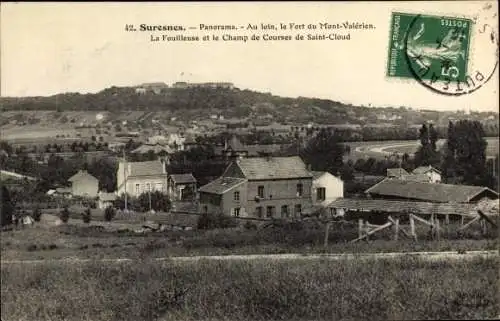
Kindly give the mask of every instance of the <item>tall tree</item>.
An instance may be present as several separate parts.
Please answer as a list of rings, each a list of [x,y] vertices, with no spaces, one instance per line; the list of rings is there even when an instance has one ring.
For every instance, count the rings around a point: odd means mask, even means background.
[[[305,148],[302,149],[299,154],[306,163],[311,165],[313,170],[322,171],[327,171],[335,175],[343,168],[343,156],[345,152],[345,148],[341,142],[340,137],[334,132],[330,132],[322,128],[307,144]]]
[[[428,127],[424,123],[419,131],[419,135],[420,145],[415,155],[415,166],[426,166],[430,165],[435,166],[439,165],[440,161],[440,157],[436,150],[437,148],[436,144],[438,135],[432,124]]]
[[[491,173],[487,170],[486,163],[486,151],[487,143],[485,139],[485,132],[480,122],[476,121],[461,120],[454,124],[450,124],[448,130],[448,140],[443,162],[443,167],[447,182],[472,185],[480,185],[492,187],[494,180],[491,179]]]

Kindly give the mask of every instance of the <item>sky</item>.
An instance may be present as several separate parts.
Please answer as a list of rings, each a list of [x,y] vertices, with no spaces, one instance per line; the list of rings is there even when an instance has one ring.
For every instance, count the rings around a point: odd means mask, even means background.
[[[221,81],[234,83],[237,88],[254,90],[289,97],[316,97],[367,106],[404,106],[418,109],[494,111],[499,110],[498,67],[494,77],[475,93],[461,96],[447,96],[435,93],[413,80],[388,78],[386,72],[389,43],[391,12],[422,12],[431,14],[474,17],[483,14],[486,2],[480,1],[420,2],[334,2],[216,3],[47,3],[1,3],[1,96],[44,96],[65,92],[96,92],[112,86],[132,86],[147,82],[163,82],[170,84],[178,81],[199,82]],[[197,26],[201,24],[232,24],[236,25],[294,23],[298,24],[341,23],[346,21],[370,23],[376,26],[374,30],[351,30],[351,39],[346,41],[258,41],[254,42],[226,41],[174,42],[150,41],[151,35],[176,34],[171,32],[127,32],[124,25],[133,24],[137,29],[140,24]],[[252,31],[209,31],[187,30],[184,35],[228,34],[250,35]],[[272,31],[271,34],[311,34],[332,32],[315,30]],[[480,43],[471,52],[477,56],[485,50]],[[498,8],[495,2],[489,13],[498,13]],[[268,33],[259,30],[255,34]]]

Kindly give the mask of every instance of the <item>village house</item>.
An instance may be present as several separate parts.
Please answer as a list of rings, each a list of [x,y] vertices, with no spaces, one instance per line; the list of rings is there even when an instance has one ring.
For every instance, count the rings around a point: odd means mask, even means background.
[[[364,192],[373,199],[404,200],[443,203],[449,202],[456,203],[474,203],[486,199],[498,199],[498,193],[486,187],[476,186],[458,185],[423,182],[417,182],[405,180],[392,179],[386,178],[381,182],[371,187]]]
[[[238,217],[275,218],[301,217],[303,210],[313,206],[311,194],[312,186],[312,175],[307,169],[300,157],[258,157],[237,159],[228,166],[222,176],[199,189],[199,204],[201,212],[221,213]]]
[[[98,187],[99,183],[98,179],[91,175],[85,170],[81,170],[67,180],[71,183],[71,193],[73,196],[92,197],[96,197],[98,194]]]
[[[244,144],[234,135],[228,140],[226,140],[224,146],[216,146],[214,149],[215,154],[218,156],[227,158],[248,157],[254,157],[272,155],[277,153],[281,151],[285,146],[278,144],[269,144],[265,145],[261,144],[256,144],[248,145]]]
[[[175,200],[179,201],[184,200],[188,197],[190,197],[192,201],[196,197],[197,193],[197,181],[191,173],[186,174],[171,174],[168,179],[168,193],[171,199],[171,200]]]
[[[414,175],[424,175],[428,177],[429,182],[434,183],[440,183],[441,181],[441,171],[429,165],[430,166],[421,166],[416,168],[412,173]]]
[[[160,191],[167,194],[167,181],[168,177],[164,161],[160,160],[155,161],[135,162],[128,162],[120,161],[119,164],[117,174],[117,187],[116,194],[119,195],[126,193],[133,196],[137,197],[143,193],[150,191]]]
[[[344,184],[342,180],[328,172],[318,171],[314,171],[310,173],[313,175],[312,190],[313,205],[325,206],[335,200],[344,197]]]

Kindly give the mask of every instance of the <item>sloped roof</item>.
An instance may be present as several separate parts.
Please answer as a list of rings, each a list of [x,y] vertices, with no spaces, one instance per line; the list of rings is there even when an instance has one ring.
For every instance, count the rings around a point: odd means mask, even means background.
[[[356,199],[342,198],[331,202],[327,207],[332,208],[342,208],[348,210],[371,211],[375,211],[399,214],[405,213],[422,214],[441,214],[439,215],[453,214],[471,216],[477,216],[477,206],[474,204],[448,203],[438,203],[410,201],[394,201],[375,199]]]
[[[223,194],[232,189],[245,182],[246,182],[246,179],[229,177],[220,177],[215,180],[203,186],[199,190],[199,192],[204,192],[214,194]]]
[[[195,183],[197,182],[193,175],[190,173],[186,174],[171,174],[170,176],[172,180],[176,183],[182,184],[185,183]]]
[[[69,178],[68,181],[72,182],[81,180],[85,179],[88,179],[97,181],[99,180],[95,177],[91,175],[85,170],[79,170],[77,173]]]
[[[164,166],[161,161],[155,161],[133,162],[129,162],[126,164],[130,165],[130,171],[127,177],[136,176],[160,175],[164,175]]]
[[[401,168],[388,168],[387,171],[387,176],[390,177],[399,176],[397,177],[404,175],[409,175],[409,174],[405,169]]]
[[[430,166],[421,166],[414,169],[412,173],[415,174],[425,174],[430,171],[436,171],[438,173],[442,173],[439,170],[429,165]]]
[[[246,178],[252,180],[281,179],[304,178],[312,178],[312,174],[307,169],[305,164],[300,157],[296,156],[290,157],[265,157],[245,158],[237,160],[237,163]]]
[[[325,171],[311,171],[311,173],[313,177],[313,179],[317,179],[322,176],[322,175],[326,173]]]
[[[479,194],[486,191],[496,198],[498,198],[498,193],[486,187],[448,184],[415,182],[403,180],[391,179],[386,179],[366,190],[365,193],[377,195],[413,199],[434,202],[447,202],[466,203]]]

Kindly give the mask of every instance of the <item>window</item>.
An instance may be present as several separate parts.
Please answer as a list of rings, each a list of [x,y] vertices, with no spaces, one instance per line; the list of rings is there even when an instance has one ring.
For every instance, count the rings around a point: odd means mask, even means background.
[[[240,199],[240,193],[241,192],[237,191],[235,192],[234,193],[234,201],[239,201]]]
[[[286,218],[287,217],[289,216],[288,210],[288,206],[286,205],[282,205],[281,208],[281,216]]]
[[[256,213],[257,217],[262,218],[263,214],[263,209],[260,205],[259,207],[256,207]]]
[[[301,204],[296,204],[295,207],[295,214],[296,216],[300,216],[302,212],[302,208]]]
[[[317,200],[322,201],[324,201],[326,197],[326,188],[322,187],[318,188],[317,187],[316,192]]]
[[[239,217],[240,213],[240,208],[234,208],[233,210],[233,214],[235,217]]]
[[[258,186],[258,195],[260,198],[264,198],[264,186]]]
[[[298,197],[303,195],[303,184],[299,183],[298,185],[297,183],[297,195]]]
[[[146,185],[146,191],[150,192],[151,190],[151,185],[152,184],[148,183]]]
[[[275,211],[275,207],[273,206],[267,206],[267,210],[266,215],[268,217],[274,217]]]
[[[135,184],[135,191],[136,195],[139,195],[140,193],[140,184]]]

